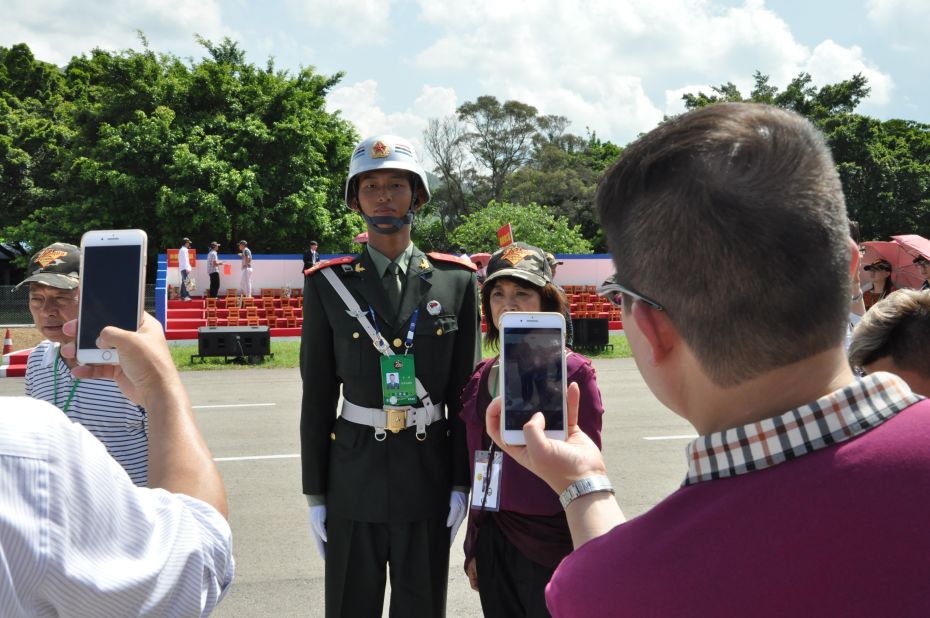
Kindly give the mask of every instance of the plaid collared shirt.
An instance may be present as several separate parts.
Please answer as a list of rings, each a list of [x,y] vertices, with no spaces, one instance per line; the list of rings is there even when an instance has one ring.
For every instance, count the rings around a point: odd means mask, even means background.
[[[879,425],[924,398],[913,393],[904,381],[891,374],[878,372],[857,380],[852,384],[810,403],[775,417],[699,437],[688,445],[689,471],[683,485],[690,485],[702,481],[728,477],[764,469],[855,437]]]

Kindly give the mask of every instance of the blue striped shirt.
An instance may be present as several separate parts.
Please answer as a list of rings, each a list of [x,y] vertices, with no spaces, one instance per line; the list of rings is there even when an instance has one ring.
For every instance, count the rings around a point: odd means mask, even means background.
[[[70,419],[82,425],[103,443],[113,458],[122,465],[137,486],[147,485],[148,456],[147,421],[144,409],[130,401],[119,389],[115,381],[100,379],[81,379],[74,390],[72,399],[66,413]],[[47,340],[39,344],[29,355],[25,379],[25,395],[43,400],[64,409],[76,381],[66,363],[56,354],[59,345]],[[55,374],[58,374],[57,394],[55,387]]]
[[[159,489],[134,487],[124,470],[107,453],[101,444],[78,424],[69,422],[50,404],[25,397],[0,397],[0,552],[0,614],[3,618],[77,616],[207,616],[224,595],[234,576],[230,525],[215,508],[197,499]]]

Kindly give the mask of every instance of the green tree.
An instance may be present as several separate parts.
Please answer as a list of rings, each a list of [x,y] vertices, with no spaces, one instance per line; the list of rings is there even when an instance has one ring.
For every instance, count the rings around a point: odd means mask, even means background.
[[[53,110],[40,110],[45,120],[61,118],[67,142],[53,168],[46,170],[39,186],[48,186],[51,195],[42,200],[27,195],[28,208],[7,223],[6,237],[23,238],[37,245],[53,240],[77,240],[84,230],[99,227],[141,227],[147,231],[153,248],[175,247],[182,236],[193,237],[199,247],[216,238],[226,247],[245,237],[256,252],[296,252],[313,236],[329,251],[349,250],[354,235],[364,227],[359,217],[342,205],[343,180],[356,135],[349,123],[325,110],[325,96],[342,75],[323,76],[306,67],[294,75],[276,70],[270,59],[264,68],[248,63],[238,44],[227,39],[217,44],[201,39],[208,56],[189,65],[171,55],[131,50],[116,53],[100,50],[75,58],[59,73],[63,102]],[[3,88],[5,94],[27,89],[22,78]]]
[[[576,253],[583,254],[592,253],[591,243],[582,236],[579,226],[572,226],[565,218],[553,216],[546,208],[535,203],[530,203],[525,205],[491,201],[486,207],[465,216],[463,222],[451,235],[451,239],[456,246],[463,246],[470,252],[492,251],[498,247],[497,229],[507,224],[511,223],[514,240],[529,243],[553,253]]]
[[[536,133],[537,109],[530,105],[512,100],[501,103],[493,96],[485,95],[477,98],[475,102],[466,102],[457,109],[458,118],[466,125],[467,131],[464,136],[469,151],[488,172],[489,198],[497,200],[501,199],[505,182],[508,175],[520,167],[529,158]]]
[[[715,95],[687,94],[682,97],[688,109],[724,101],[743,101],[765,103],[792,110],[808,118],[822,130],[830,146],[843,186],[850,218],[859,221],[862,239],[885,239],[893,234],[916,233],[930,238],[930,125],[902,120],[882,121],[855,113],[856,108],[869,92],[866,78],[857,74],[850,79],[816,88],[808,74],[801,73],[782,90],[770,84],[768,76],[755,72],[754,77],[755,86],[747,99],[731,84],[713,88]]]
[[[595,211],[594,198],[598,183],[604,172],[618,157],[622,150],[609,142],[603,142],[594,134],[590,134],[586,140],[564,132],[565,124],[561,133],[557,135],[553,134],[539,139],[532,158],[525,166],[508,177],[505,189],[506,200],[517,203],[534,202],[548,206],[552,214],[577,224],[583,236],[591,241],[595,251],[606,251],[606,241]]]

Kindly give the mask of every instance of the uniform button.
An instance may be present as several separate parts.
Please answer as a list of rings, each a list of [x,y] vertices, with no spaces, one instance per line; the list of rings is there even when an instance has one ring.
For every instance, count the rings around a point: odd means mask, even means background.
[[[397,348],[399,348],[401,347],[403,342],[402,342],[400,338],[395,338],[393,342],[393,346]]]
[[[334,432],[330,434],[330,439],[334,441],[336,439],[336,435]]]
[[[353,332],[352,334],[352,338],[354,339],[358,339],[359,337],[359,333],[357,332]]]
[[[439,336],[440,336],[443,334],[443,330],[442,328],[438,328],[436,331],[436,335]]]

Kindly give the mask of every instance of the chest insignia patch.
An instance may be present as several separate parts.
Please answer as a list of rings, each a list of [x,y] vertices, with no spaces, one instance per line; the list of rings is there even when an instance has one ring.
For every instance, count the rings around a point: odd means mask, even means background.
[[[436,316],[439,315],[442,309],[441,304],[436,300],[431,300],[427,302],[426,307],[428,314],[432,316]]]

